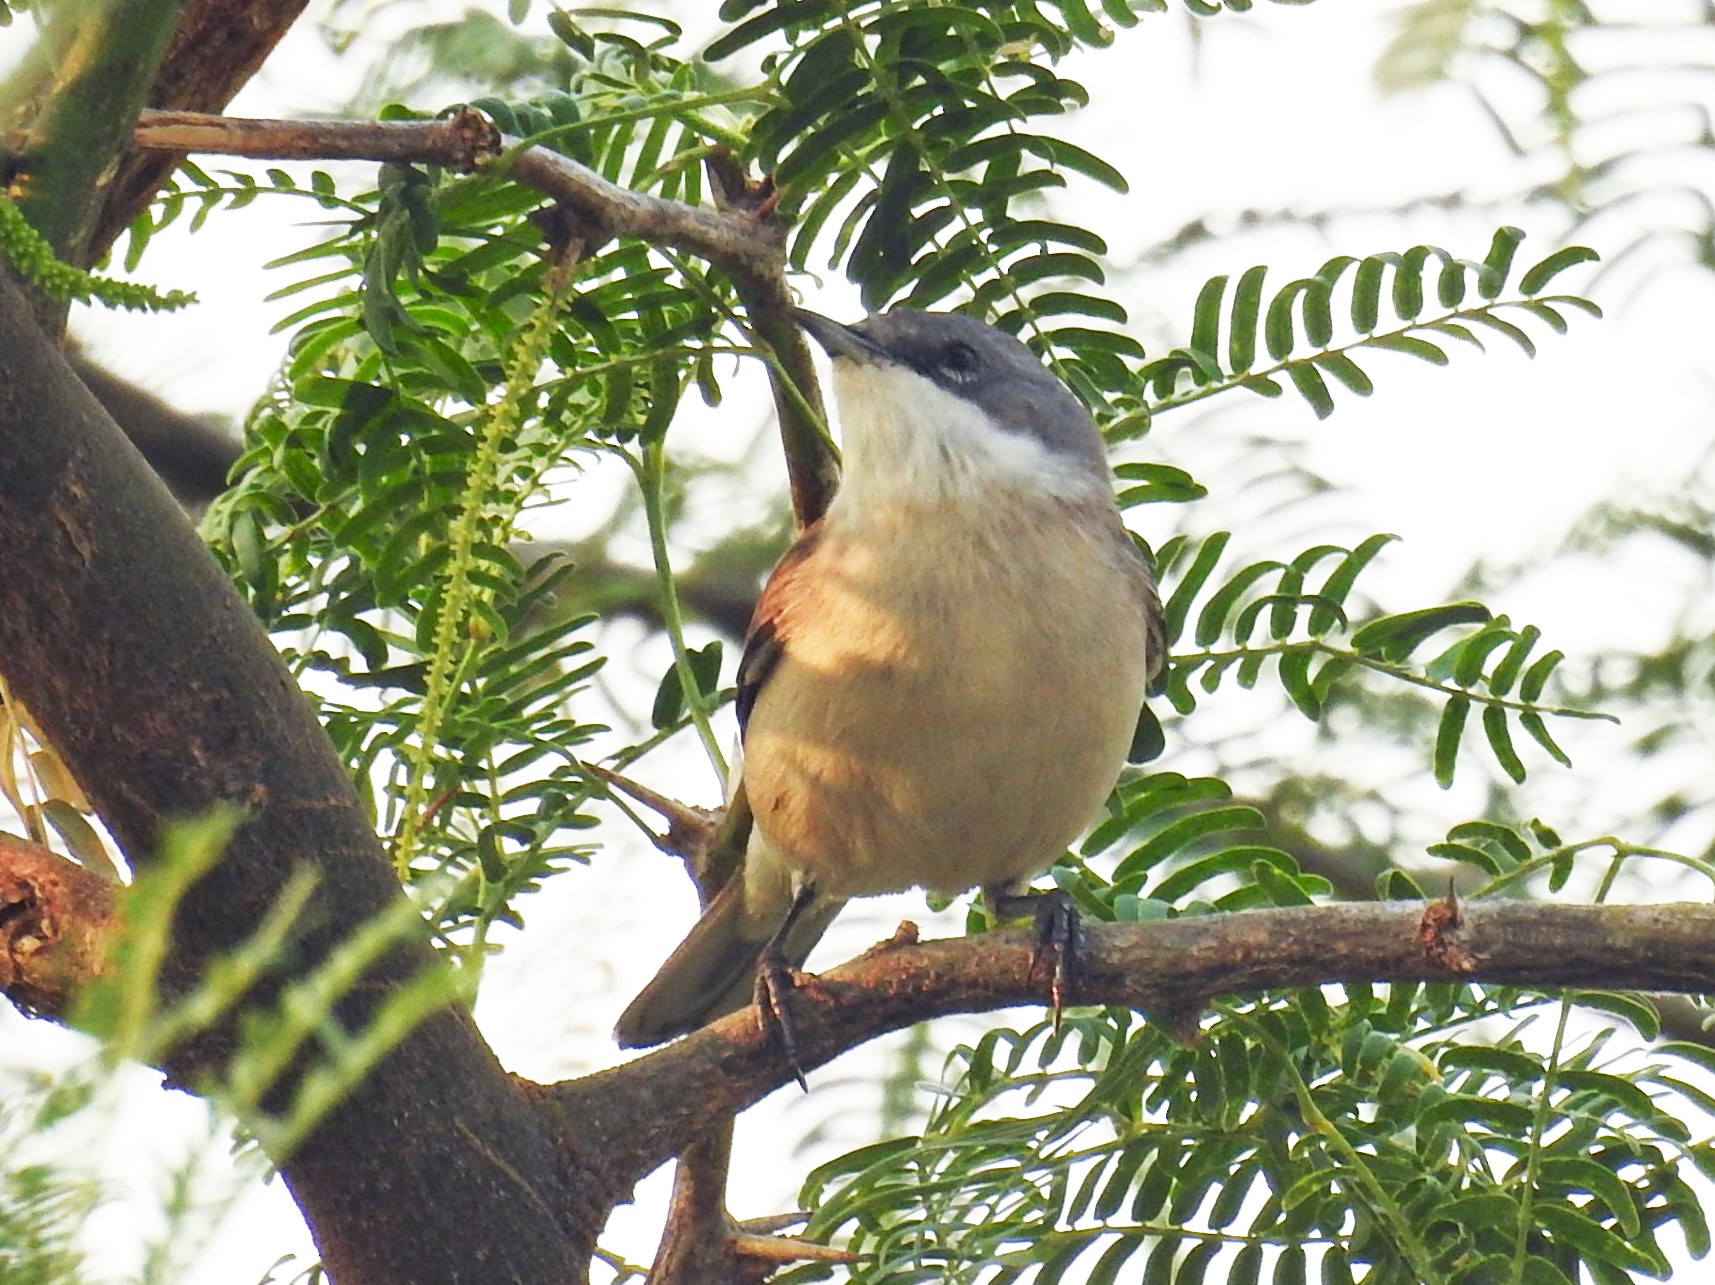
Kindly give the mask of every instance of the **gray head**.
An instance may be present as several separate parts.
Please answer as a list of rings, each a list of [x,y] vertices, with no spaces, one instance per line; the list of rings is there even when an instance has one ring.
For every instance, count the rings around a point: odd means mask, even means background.
[[[834,358],[869,364],[894,364],[908,368],[946,392],[979,408],[997,428],[1035,441],[1055,455],[1108,476],[1104,443],[1089,413],[1064,384],[1016,337],[967,315],[902,309],[870,316],[849,326],[803,309],[796,312],[800,324]]]

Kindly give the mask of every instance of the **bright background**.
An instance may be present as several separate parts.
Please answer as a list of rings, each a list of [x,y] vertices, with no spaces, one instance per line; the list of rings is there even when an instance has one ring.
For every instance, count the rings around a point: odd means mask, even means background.
[[[1401,535],[1364,582],[1383,611],[1449,600],[1476,565],[1494,573],[1480,595],[1497,611],[1540,625],[1575,677],[1607,653],[1654,649],[1676,630],[1707,637],[1712,622],[1701,567],[1665,543],[1629,543],[1617,557],[1568,551],[1566,541],[1592,505],[1708,492],[1715,276],[1668,255],[1615,270],[1592,287],[1607,320],[1575,319],[1568,337],[1543,335],[1534,361],[1499,340],[1438,370],[1393,353],[1367,359],[1377,392],[1366,401],[1336,392],[1338,411],[1321,424],[1292,396],[1271,403],[1236,393],[1208,409],[1165,416],[1135,454],[1186,466],[1214,493],[1181,518],[1198,531],[1235,527],[1239,555],[1389,531]],[[1402,6],[1366,0],[1322,0],[1194,23],[1179,12],[1148,18],[1107,52],[1068,58],[1060,71],[1088,86],[1094,106],[1068,122],[1070,135],[1121,166],[1133,186],[1124,198],[1075,182],[1058,203],[1108,239],[1137,335],[1156,353],[1182,340],[1203,278],[1266,262],[1277,285],[1339,252],[1361,254],[1427,241],[1477,259],[1501,222],[1527,229],[1523,263],[1549,252],[1563,228],[1555,211],[1514,203],[1522,166],[1468,90],[1450,83],[1395,97],[1380,96],[1371,75]],[[528,923],[488,969],[477,1017],[509,1069],[545,1081],[613,1063],[608,1026],[693,918],[693,896],[676,869],[619,823],[593,867],[569,874],[522,906]],[[73,331],[99,361],[183,409],[240,418],[279,363],[285,338],[268,330],[292,305],[261,300],[286,280],[261,264],[319,238],[300,201],[263,199],[190,235],[181,223],[155,240],[140,276],[200,294],[201,304],[169,319],[78,310]],[[140,1068],[125,1074],[109,1114],[53,1141],[96,1166],[113,1193],[85,1230],[98,1265],[117,1282],[136,1274],[171,1176],[201,1155],[194,1200],[207,1207],[207,1244],[181,1237],[189,1285],[258,1281],[284,1253],[299,1254],[284,1281],[315,1256],[283,1187],[233,1176],[226,1136],[199,1104]],[[1324,771],[1373,784],[1404,816],[1404,857],[1481,811],[1494,774],[1481,751],[1467,753],[1453,791],[1434,788],[1423,744],[1384,753],[1331,741],[1270,697],[1232,691],[1171,730],[1165,766],[1191,774],[1224,762],[1237,788],[1288,771]],[[797,1183],[813,1164],[876,1134],[879,1045],[811,1076],[812,1094],[782,1091],[741,1120],[732,1205],[741,1217],[794,1208]],[[1637,767],[1625,729],[1592,722],[1555,728],[1578,766],[1570,773],[1531,753],[1530,807],[1568,833],[1626,832],[1633,813],[1675,787],[1709,800],[1708,739]],[[252,116],[344,114],[367,66],[407,28],[459,15],[463,4],[402,1],[373,8],[348,54],[331,54],[313,8],[230,111]],[[707,538],[784,505],[784,486],[758,371],[735,375],[721,411],[691,410],[669,440],[683,453],[743,465],[740,481],[710,492]],[[622,709],[643,710],[668,654],[624,621],[607,629],[605,683]],[[0,1065],[54,1072],[88,1056],[80,1038],[0,1009]],[[1715,50],[1645,49],[1661,69],[1602,106],[1638,109],[1628,128],[1676,138],[1687,122],[1647,111],[1655,97],[1688,97],[1678,66]],[[928,918],[917,895],[858,907],[839,922],[818,960],[853,954],[908,915],[932,931],[953,931],[959,912]],[[1148,250],[1195,219],[1232,234],[1245,210],[1333,214],[1324,231],[1263,221],[1164,265],[1145,260]],[[720,787],[689,740],[639,770],[646,781],[689,802],[715,803]],[[616,1216],[606,1244],[637,1262],[651,1252],[667,1181],[659,1173]],[[1579,234],[1609,257],[1667,211],[1646,203],[1629,225],[1615,219]],[[855,292],[831,274],[799,283],[807,305],[843,318],[856,315]],[[1532,86],[1503,76],[1484,83],[1499,105],[1528,110]],[[1710,845],[1707,810],[1669,838],[1687,852]],[[1143,509],[1139,529],[1158,542],[1176,515]],[[0,62],[15,57],[28,24],[0,33]],[[682,5],[691,42],[714,6]],[[1330,489],[1309,494],[1283,465],[1326,479]],[[975,1019],[947,1024],[941,1042],[980,1028]],[[1629,895],[1670,897],[1681,891],[1665,883]],[[624,480],[610,475],[596,484],[617,499]],[[1678,177],[1709,194],[1709,173]],[[1458,191],[1464,205],[1419,200]],[[1588,270],[1560,282],[1585,291]],[[578,534],[547,521],[543,535]]]

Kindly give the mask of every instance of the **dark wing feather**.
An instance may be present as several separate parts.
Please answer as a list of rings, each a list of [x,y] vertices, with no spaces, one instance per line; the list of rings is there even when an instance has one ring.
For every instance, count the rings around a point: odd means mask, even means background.
[[[742,739],[752,709],[763,686],[786,651],[786,640],[782,635],[782,617],[788,604],[802,591],[795,583],[797,574],[815,550],[820,538],[819,524],[811,527],[786,551],[770,575],[752,618],[737,672],[736,709]]]

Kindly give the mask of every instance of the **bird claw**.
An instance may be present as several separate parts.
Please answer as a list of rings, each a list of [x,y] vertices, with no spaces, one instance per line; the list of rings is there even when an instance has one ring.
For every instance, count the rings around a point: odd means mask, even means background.
[[[792,993],[799,986],[800,976],[789,966],[779,950],[769,949],[758,960],[754,1001],[759,1013],[759,1023],[765,1038],[775,1037],[790,1071],[802,1091],[808,1092],[807,1080],[799,1061],[797,1040],[788,1002]]]
[[[1049,964],[1048,987],[1054,1032],[1058,1034],[1068,993],[1074,989],[1079,978],[1085,946],[1085,932],[1081,917],[1069,894],[1060,889],[1017,894],[985,890],[985,900],[997,920],[1030,917],[1036,944],[1028,977],[1034,979],[1045,963]]]

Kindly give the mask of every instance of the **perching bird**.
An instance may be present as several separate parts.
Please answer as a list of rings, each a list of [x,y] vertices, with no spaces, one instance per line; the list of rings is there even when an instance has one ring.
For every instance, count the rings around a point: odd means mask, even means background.
[[[737,679],[743,782],[756,821],[743,864],[616,1025],[618,1042],[635,1048],[665,1041],[749,1003],[759,961],[771,944],[779,961],[797,968],[847,898],[921,887],[946,895],[981,886],[990,905],[1016,910],[1018,896],[1092,820],[1114,783],[1137,724],[1146,681],[1164,659],[1163,619],[1151,576],[1117,511],[1102,440],[1087,410],[1021,341],[969,316],[898,310],[848,326],[809,312],[797,316],[830,356],[844,452],[843,480],[824,517],[801,536],[772,572],[752,621]]]

